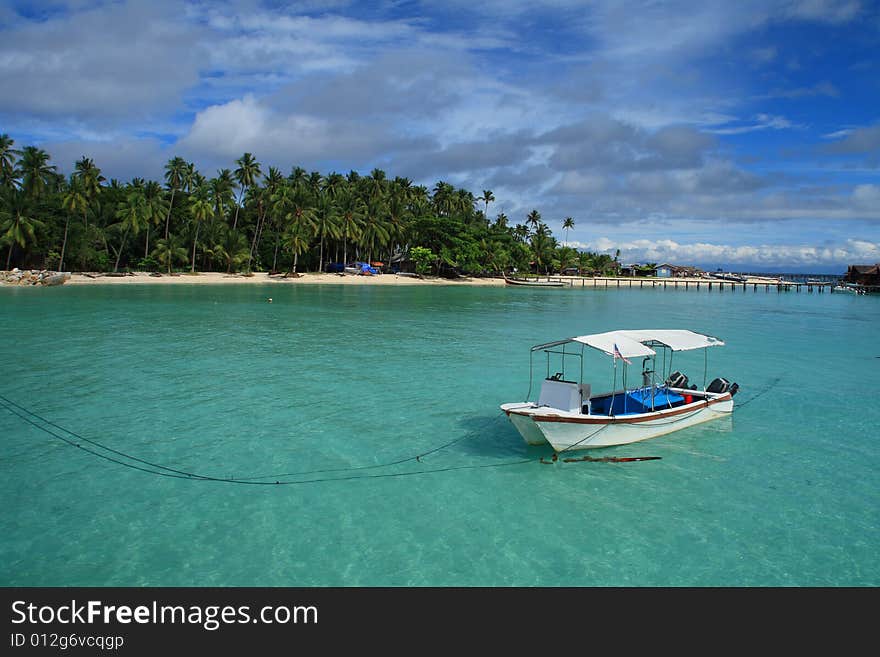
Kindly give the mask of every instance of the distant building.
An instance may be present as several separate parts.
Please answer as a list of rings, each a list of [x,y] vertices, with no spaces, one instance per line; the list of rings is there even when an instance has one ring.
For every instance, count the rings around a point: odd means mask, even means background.
[[[620,271],[620,276],[658,277],[656,278],[686,278],[690,277],[695,278],[703,276],[701,270],[691,266],[682,266],[665,263],[655,266],[650,266],[634,263],[621,266]]]
[[[850,265],[844,280],[851,283],[855,283],[866,286],[880,286],[880,263],[872,265]]]

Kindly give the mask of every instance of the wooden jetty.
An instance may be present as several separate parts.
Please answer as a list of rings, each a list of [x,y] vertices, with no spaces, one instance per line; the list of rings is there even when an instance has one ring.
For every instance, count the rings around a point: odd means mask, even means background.
[[[774,290],[778,293],[793,291],[799,293],[804,290],[809,293],[833,293],[834,283],[829,281],[807,281],[803,282],[783,281],[747,281],[743,282],[718,279],[696,279],[621,277],[573,277],[545,275],[528,278],[536,283],[554,284],[568,287],[621,288],[651,288],[718,291],[758,291],[762,289],[767,292]]]

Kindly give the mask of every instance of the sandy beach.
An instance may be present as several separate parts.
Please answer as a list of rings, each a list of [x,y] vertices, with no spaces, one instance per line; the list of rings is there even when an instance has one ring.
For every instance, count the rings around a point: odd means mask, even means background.
[[[312,285],[316,284],[402,286],[424,285],[445,286],[472,286],[495,287],[506,285],[503,278],[481,278],[465,277],[454,279],[435,277],[422,278],[392,274],[384,274],[369,276],[329,273],[304,273],[294,276],[272,275],[262,272],[251,275],[208,272],[166,274],[158,275],[142,272],[117,275],[112,274],[75,272],[70,274],[64,285],[218,285],[251,284],[296,285]],[[697,278],[658,278],[606,277],[586,278],[570,276],[550,276],[552,280],[563,281],[574,287],[638,287],[642,285],[651,285],[718,282],[713,279]],[[779,280],[756,277],[749,277],[746,284],[776,284]],[[0,285],[16,285],[0,276]],[[543,275],[540,280],[548,280]]]
[[[333,284],[356,285],[459,285],[504,286],[504,280],[491,278],[463,278],[454,280],[434,277],[420,278],[390,274],[383,274],[374,276],[342,275],[332,273],[305,273],[289,277],[278,275],[271,276],[264,272],[256,273],[250,276],[215,272],[201,272],[194,274],[182,274],[155,276],[148,273],[139,272],[120,276],[110,276],[102,274],[73,273],[65,285],[103,285],[108,284],[121,285],[156,284],[160,285],[175,284],[266,284],[289,285]]]

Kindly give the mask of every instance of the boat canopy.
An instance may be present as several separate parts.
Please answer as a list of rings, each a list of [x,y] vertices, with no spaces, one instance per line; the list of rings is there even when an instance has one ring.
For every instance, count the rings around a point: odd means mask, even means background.
[[[596,334],[580,336],[532,347],[532,351],[549,348],[571,342],[578,342],[613,356],[615,347],[623,358],[652,356],[656,354],[652,346],[663,346],[675,351],[680,351],[707,348],[713,346],[723,346],[724,342],[717,338],[693,332],[688,330],[643,329],[641,330],[619,330]]]

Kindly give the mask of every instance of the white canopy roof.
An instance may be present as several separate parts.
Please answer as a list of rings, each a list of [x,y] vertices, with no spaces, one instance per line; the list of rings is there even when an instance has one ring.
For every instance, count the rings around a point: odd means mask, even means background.
[[[614,347],[616,346],[621,356],[628,358],[650,356],[656,353],[651,347],[661,345],[676,351],[699,349],[714,346],[723,346],[724,342],[714,337],[693,332],[688,330],[644,329],[640,330],[621,330],[574,337],[570,339],[533,347],[533,350],[554,346],[568,342],[578,342],[604,352],[609,355],[614,355]]]

